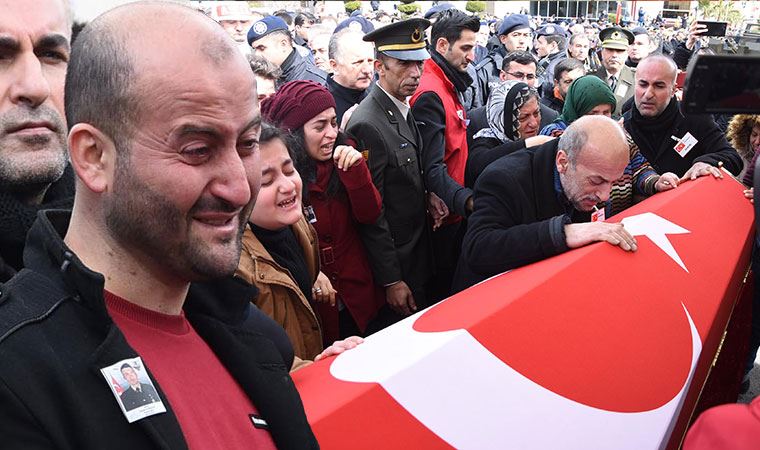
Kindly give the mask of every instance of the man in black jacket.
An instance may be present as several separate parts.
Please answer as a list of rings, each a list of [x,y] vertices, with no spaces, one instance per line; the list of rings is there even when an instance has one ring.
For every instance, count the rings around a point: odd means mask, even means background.
[[[254,76],[234,43],[215,22],[198,11],[172,3],[146,2],[115,8],[89,24],[74,44],[66,80],[65,108],[69,125],[69,154],[78,182],[73,212],[50,211],[40,214],[30,232],[24,256],[26,267],[0,290],[0,359],[14,363],[0,366],[0,430],[3,449],[50,448],[109,449],[160,448],[318,448],[299,397],[288,372],[294,355],[283,329],[250,305],[256,289],[230,277],[237,267],[243,230],[258,192],[261,173],[257,145],[260,123]],[[130,411],[121,410],[113,370],[130,361],[138,361],[161,400]],[[195,37],[191,42],[164,38],[184,34]],[[62,7],[57,18],[66,27]],[[47,19],[37,30],[55,22]]]
[[[559,140],[555,139],[540,146],[516,152],[496,160],[483,171],[475,185],[475,209],[470,217],[454,282],[454,291],[460,291],[499,273],[538,261],[593,242],[606,241],[626,251],[636,251],[636,241],[619,223],[589,222],[592,210],[609,199],[613,181],[621,177],[629,159],[629,150],[624,134],[615,122],[604,116],[585,116],[572,123]]]
[[[359,104],[367,95],[372,84],[374,75],[374,47],[371,43],[363,41],[364,34],[360,31],[350,28],[346,28],[331,36],[329,46],[329,62],[333,72],[327,77],[327,85],[328,89],[335,99],[337,122],[341,124],[344,113],[353,106]]]
[[[64,6],[62,1],[24,3],[18,2],[3,3],[3,12],[0,16],[0,36],[12,36],[13,46],[8,45],[0,66],[0,282],[8,281],[23,265],[22,256],[27,233],[40,209],[57,208],[70,208],[73,202],[74,186],[73,172],[67,164],[66,139],[66,124],[63,115],[63,97],[70,36],[70,21],[64,16],[55,18],[63,19],[55,29],[46,29],[44,34],[31,31],[43,21],[42,17],[60,16]],[[26,11],[40,18],[27,24],[21,19]],[[47,36],[54,39],[40,39]]]
[[[295,80],[308,80],[317,82],[326,85],[327,74],[301,55],[293,45],[293,41],[285,21],[276,16],[267,16],[255,22],[248,31],[247,40],[253,50],[253,54],[264,58],[281,69],[282,73],[276,84],[277,89],[283,84]]]
[[[744,165],[737,151],[727,142],[725,135],[719,130],[711,115],[683,115],[674,94],[677,69],[671,58],[660,55],[653,55],[644,59],[639,63],[635,76],[636,84],[634,98],[634,106],[623,115],[626,129],[631,135],[643,155],[658,173],[672,172],[684,179],[710,174],[717,177],[723,177],[717,167],[720,163],[733,174],[740,174]]]

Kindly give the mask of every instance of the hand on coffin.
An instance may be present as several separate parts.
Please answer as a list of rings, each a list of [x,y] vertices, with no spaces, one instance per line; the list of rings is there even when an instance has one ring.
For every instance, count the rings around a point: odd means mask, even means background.
[[[340,145],[334,149],[333,158],[338,169],[346,171],[350,168],[358,164],[363,158],[360,152],[350,146]]]
[[[332,306],[335,306],[335,295],[337,292],[333,287],[328,277],[324,273],[320,271],[314,284],[313,289],[313,297],[316,302],[324,303],[328,303]]]
[[[678,176],[671,172],[663,173],[655,184],[655,188],[656,192],[660,192],[672,189],[677,187],[679,180]]]
[[[716,167],[703,162],[695,162],[689,170],[680,178],[679,182],[690,180],[694,180],[699,177],[707,175],[711,175],[717,178],[723,178],[723,175],[720,169]]]
[[[566,238],[566,242],[569,248],[577,248],[594,242],[605,241],[626,251],[637,251],[637,246],[636,239],[625,229],[622,223],[592,222],[587,223],[578,223],[565,225],[564,228]]]
[[[751,188],[747,190],[742,191],[744,192],[745,199],[746,198],[752,203],[754,203],[753,196],[754,198],[753,194],[754,188]]]
[[[386,288],[386,299],[390,307],[396,312],[406,316],[411,314],[417,310],[416,304],[411,291],[407,284],[402,280],[387,287]]]
[[[315,362],[328,357],[337,355],[347,350],[353,349],[358,345],[364,342],[363,338],[356,336],[352,336],[340,341],[335,341],[332,345],[328,347],[321,353],[314,358]]]

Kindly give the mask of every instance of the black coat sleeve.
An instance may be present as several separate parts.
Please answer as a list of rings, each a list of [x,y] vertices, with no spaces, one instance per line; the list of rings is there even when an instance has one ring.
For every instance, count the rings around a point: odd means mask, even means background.
[[[423,167],[425,174],[425,184],[428,190],[433,192],[441,198],[450,210],[461,216],[466,216],[465,203],[472,194],[471,190],[460,185],[450,177],[446,165],[443,160],[445,151],[445,112],[441,101],[437,94],[430,92],[419,96],[413,105],[412,110],[420,132],[422,136],[423,147],[422,156]]]
[[[21,450],[50,449],[56,447],[51,439],[46,435],[44,426],[38,422],[31,412],[5,383],[1,378],[0,380],[0,427],[0,436],[2,436],[2,448],[10,450]]]
[[[479,175],[485,170],[487,166],[501,157],[512,153],[515,151],[525,148],[525,140],[523,139],[502,143],[495,139],[482,137],[474,140],[473,147],[469,149],[465,178],[466,186],[470,188],[474,186]]]
[[[564,233],[564,225],[570,221],[565,215],[557,216],[544,220],[530,222],[528,218],[535,217],[533,213],[524,210],[532,205],[531,186],[524,186],[527,180],[519,180],[503,169],[502,164],[494,163],[483,173],[476,184],[474,199],[474,211],[468,220],[468,227],[463,241],[461,257],[472,271],[483,277],[491,276],[559,254],[568,250]]]
[[[676,64],[679,69],[684,70],[687,68],[689,61],[693,54],[693,51],[689,50],[683,41],[675,47],[672,59]]]
[[[694,162],[703,162],[715,166],[721,161],[724,167],[734,175],[738,175],[742,171],[744,163],[741,157],[738,153],[728,142],[724,133],[721,132],[711,115],[699,115],[697,116],[692,116],[695,123],[690,124],[689,128],[699,132],[699,142],[705,150],[703,155],[694,159]]]
[[[358,229],[362,240],[366,248],[373,274],[376,283],[383,286],[402,280],[402,271],[388,222],[385,216],[385,209],[383,205],[381,214],[373,224],[360,224]],[[353,122],[350,127],[351,134],[361,140],[362,148],[368,150],[368,166],[374,183],[382,198],[385,199],[385,171],[388,164],[388,151],[385,147],[385,143],[379,130],[368,122],[359,123]]]

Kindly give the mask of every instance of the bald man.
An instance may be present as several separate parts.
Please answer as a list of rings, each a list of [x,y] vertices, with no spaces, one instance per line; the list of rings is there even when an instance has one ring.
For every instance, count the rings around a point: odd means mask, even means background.
[[[634,106],[623,115],[625,128],[629,132],[643,155],[658,173],[673,172],[684,180],[691,179],[706,175],[723,177],[717,167],[719,163],[736,176],[742,171],[743,161],[737,152],[727,141],[724,133],[719,130],[711,115],[684,114],[675,95],[677,67],[671,58],[661,55],[652,55],[640,60],[635,76]]]
[[[505,156],[488,166],[479,177],[474,190],[474,212],[470,217],[455,278],[455,290],[459,291],[497,274],[525,265],[598,241],[605,241],[626,251],[637,251],[636,240],[618,223],[590,222],[591,214],[595,207],[602,208],[609,198],[613,182],[621,177],[629,161],[629,149],[622,128],[611,119],[603,116],[584,116],[570,125],[560,139],[551,140],[545,144]]]
[[[3,287],[0,302],[0,354],[6,363],[0,369],[0,434],[4,449],[57,448],[85,449],[212,448],[318,448],[289,374],[294,354],[283,329],[250,305],[256,289],[230,278],[237,266],[243,230],[258,193],[261,172],[257,142],[261,124],[254,77],[243,55],[219,25],[195,10],[167,2],[134,3],[111,10],[86,26],[73,47],[66,80],[65,107],[69,127],[68,144],[77,185],[73,211],[46,211],[30,229],[25,257],[28,267]],[[119,384],[119,370],[125,363],[134,368],[141,383],[155,387],[158,400],[128,409],[119,394],[130,387]],[[173,36],[194,36],[192,40],[166,38]]]

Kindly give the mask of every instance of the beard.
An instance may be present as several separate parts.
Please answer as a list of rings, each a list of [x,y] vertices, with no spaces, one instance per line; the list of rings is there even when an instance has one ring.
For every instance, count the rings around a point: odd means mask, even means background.
[[[104,201],[104,211],[107,230],[111,237],[131,253],[136,253],[178,277],[189,282],[210,280],[232,275],[237,267],[242,246],[242,235],[253,206],[253,200],[237,214],[238,228],[233,237],[221,239],[198,236],[193,231],[194,215],[201,212],[214,212],[231,213],[239,208],[221,199],[211,196],[201,196],[187,213],[183,213],[170,198],[153,189],[137,177],[134,170],[130,170],[129,155],[121,149],[117,149],[118,153],[113,191]]]
[[[40,105],[35,108],[23,107],[14,108],[4,114],[0,115],[0,188],[14,191],[36,186],[46,186],[60,179],[68,162],[66,139],[66,126],[60,115],[53,109],[45,105]],[[7,133],[24,122],[49,122],[53,128],[53,134],[35,135],[26,136]]]

